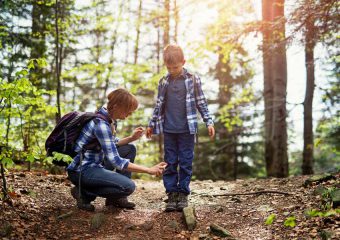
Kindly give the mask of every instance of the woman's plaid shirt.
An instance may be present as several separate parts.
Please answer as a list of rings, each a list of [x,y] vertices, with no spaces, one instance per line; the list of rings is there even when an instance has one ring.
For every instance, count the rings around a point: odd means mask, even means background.
[[[199,111],[201,116],[203,120],[206,124],[206,126],[213,125],[213,121],[209,113],[206,99],[202,90],[200,78],[198,76],[191,74],[185,69],[184,70],[185,84],[187,92],[186,93],[186,106],[187,120],[189,128],[190,134],[196,134],[198,129],[197,110]],[[159,81],[157,99],[153,114],[148,126],[153,128],[153,133],[158,134],[163,133],[164,115],[164,106],[166,90],[169,83],[170,74],[168,74]]]
[[[115,143],[116,143],[120,140],[113,135],[112,130],[110,124],[102,119],[96,118],[85,125],[81,132],[81,133],[76,142],[75,151],[78,152],[74,159],[67,168],[67,170],[79,171],[80,153],[84,146],[92,141],[96,138],[99,142],[102,149],[98,151],[88,150],[83,154],[82,167],[82,171],[88,167],[103,167],[103,162],[105,158],[105,163],[110,165],[114,168],[120,170],[124,169],[128,166],[129,160],[119,156]],[[108,115],[106,108],[102,107],[98,112],[104,115]]]

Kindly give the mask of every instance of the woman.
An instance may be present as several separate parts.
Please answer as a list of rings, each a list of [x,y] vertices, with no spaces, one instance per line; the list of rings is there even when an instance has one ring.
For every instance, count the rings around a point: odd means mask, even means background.
[[[120,140],[114,136],[115,128],[110,125],[111,120],[115,123],[117,119],[124,119],[133,113],[138,108],[138,102],[134,95],[123,89],[118,89],[111,92],[108,96],[107,108],[103,107],[97,112],[102,116],[92,120],[84,126],[79,137],[76,142],[75,146],[75,150],[78,154],[73,160],[67,168],[69,178],[75,186],[71,190],[71,194],[77,201],[78,208],[89,211],[94,211],[95,209],[91,202],[98,196],[106,198],[106,205],[127,208],[134,208],[135,204],[127,201],[127,197],[133,193],[135,189],[135,185],[131,178],[131,172],[147,173],[152,175],[161,176],[167,163],[162,162],[150,168],[139,165],[133,163],[136,153],[135,147],[129,143],[140,138],[143,134],[143,128],[136,128],[131,136],[125,138]],[[99,150],[83,150],[85,145],[93,142],[95,139],[98,142]],[[114,169],[118,170],[116,172],[112,171]]]

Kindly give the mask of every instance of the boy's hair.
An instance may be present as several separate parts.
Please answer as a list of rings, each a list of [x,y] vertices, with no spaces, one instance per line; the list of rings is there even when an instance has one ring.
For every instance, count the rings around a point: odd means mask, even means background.
[[[164,62],[168,64],[173,64],[184,61],[184,56],[183,51],[180,46],[173,44],[169,44],[164,48],[163,57]]]
[[[134,111],[136,110],[138,106],[138,102],[135,96],[126,90],[122,88],[118,88],[108,94],[108,99],[107,108],[108,112],[111,116],[114,111],[122,111],[129,112]]]

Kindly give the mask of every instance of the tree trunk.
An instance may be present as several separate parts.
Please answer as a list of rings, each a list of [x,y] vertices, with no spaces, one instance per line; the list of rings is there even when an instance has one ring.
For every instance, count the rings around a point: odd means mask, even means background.
[[[270,27],[272,19],[271,6],[273,4],[273,0],[270,1],[266,0],[262,0],[262,8],[263,28],[262,33],[263,31],[263,43],[262,47],[263,55],[263,65],[264,87],[264,96],[265,118],[264,126],[265,132],[265,161],[266,165],[267,173],[270,171],[273,148],[270,139],[271,139],[272,123],[273,93],[273,88],[271,80],[272,76],[272,71],[271,67],[272,63],[272,55],[270,54],[271,34]]]
[[[163,44],[165,48],[169,43],[169,39],[170,33],[169,35],[170,27],[170,0],[165,0],[164,3],[164,12],[165,10],[163,26],[164,27],[163,38]]]
[[[174,29],[175,27],[174,32],[174,42],[177,43],[178,34],[178,30],[179,18],[178,11],[177,0],[174,0],[174,18],[175,24]]]
[[[115,49],[117,41],[118,34],[117,34],[119,26],[120,26],[120,21],[121,15],[123,11],[123,5],[124,1],[122,1],[119,6],[119,12],[117,20],[117,23],[113,33],[112,40],[111,45],[110,43],[111,48],[110,61],[109,59],[108,73],[105,80],[105,84],[104,87],[102,100],[101,105],[102,106],[105,104],[106,100],[106,93],[108,89],[109,85],[110,77],[113,70],[115,57],[114,59],[115,51]]]
[[[45,26],[46,18],[46,10],[44,11],[45,4],[38,4],[38,3],[34,1],[33,4],[31,17],[32,15],[32,26],[31,35],[34,40],[32,43],[31,51],[30,56],[31,59],[43,58],[46,51],[45,35],[46,29],[46,24]],[[35,87],[36,85],[39,89],[40,88],[42,87],[41,83],[41,79],[43,76],[43,71],[40,67],[36,67],[36,68],[30,70],[30,80]]]
[[[287,138],[286,113],[286,99],[287,77],[286,47],[285,34],[284,7],[284,0],[277,0],[267,1],[263,0],[263,19],[265,22],[265,27],[263,41],[264,82],[265,110],[265,138],[266,145],[265,154],[267,173],[268,176],[277,177],[288,177],[288,171]],[[276,29],[267,29],[268,21],[273,24],[272,26]]]
[[[141,18],[142,10],[142,0],[140,0],[139,3],[138,14],[138,18],[136,26],[136,39],[135,43],[134,58],[134,64],[137,64],[138,58],[139,45],[140,35]]]
[[[60,74],[59,69],[60,71],[59,61],[60,57],[59,42],[59,30],[58,21],[59,15],[58,17],[59,9],[59,4],[58,0],[56,0],[55,11],[55,22],[56,38],[55,42],[56,48],[56,65],[55,72],[56,70],[57,89],[57,105],[56,122],[58,122],[60,120],[61,116],[60,101],[61,87],[60,78]]]
[[[305,60],[307,81],[306,84],[306,90],[304,102],[304,142],[303,153],[302,174],[313,174],[313,148],[314,144],[313,139],[313,118],[312,114],[313,102],[314,86],[315,82],[314,65],[314,49],[315,45],[314,36],[315,33],[314,28],[314,21],[311,15],[306,23],[305,48]]]

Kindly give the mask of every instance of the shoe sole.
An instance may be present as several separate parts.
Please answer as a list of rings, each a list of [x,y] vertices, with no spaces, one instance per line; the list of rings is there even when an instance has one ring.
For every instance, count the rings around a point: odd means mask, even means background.
[[[177,210],[177,208],[173,207],[175,208],[165,208],[165,212],[173,212]]]
[[[135,206],[132,207],[128,207],[122,206],[118,204],[112,204],[114,205],[110,205],[108,206],[113,206],[118,208],[129,209],[135,209]]]

